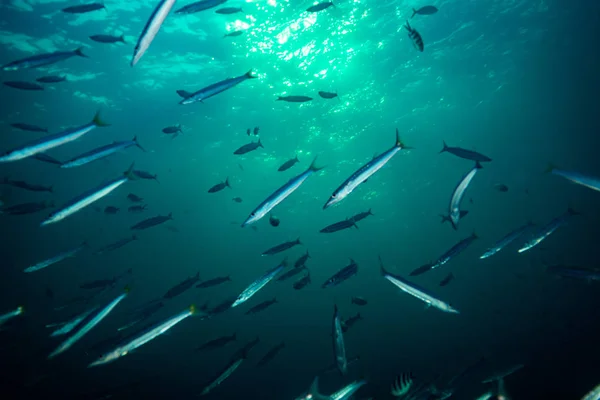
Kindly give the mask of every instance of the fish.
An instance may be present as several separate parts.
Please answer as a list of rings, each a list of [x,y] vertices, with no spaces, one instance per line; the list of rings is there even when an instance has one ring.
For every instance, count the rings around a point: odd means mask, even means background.
[[[551,220],[548,224],[544,226],[528,241],[518,250],[518,253],[522,253],[527,251],[531,249],[539,244],[558,229],[558,228],[567,223],[569,219],[573,216],[580,214],[573,209],[569,207],[566,213]]]
[[[571,278],[583,280],[590,282],[591,281],[600,281],[600,271],[597,269],[578,267],[569,266],[561,265],[555,265],[551,266],[547,266],[547,272],[561,277]]]
[[[104,213],[107,214],[114,214],[118,213],[119,209],[119,208],[112,206],[107,206],[106,208],[105,206]]]
[[[357,226],[355,221],[351,219],[347,219],[342,221],[331,224],[320,230],[321,233],[332,233],[347,229],[354,227],[358,230],[358,226]]]
[[[296,400],[349,400],[354,394],[358,390],[367,383],[365,380],[354,381],[337,391],[330,395],[323,395],[318,392],[318,377],[315,377],[310,389],[305,395]]]
[[[160,310],[164,306],[164,302],[154,300],[142,306],[142,308],[135,311],[136,315],[137,313],[136,319],[118,328],[117,331],[120,332],[128,329],[147,319],[153,315]]]
[[[337,92],[333,92],[319,91],[318,93],[320,97],[324,98],[325,99],[330,99],[335,98],[337,97],[339,99]]]
[[[177,284],[171,288],[164,294],[163,299],[171,299],[182,294],[196,284],[199,280],[199,272],[197,272],[195,276],[189,277],[183,281]]]
[[[88,365],[88,368],[106,364],[114,361],[130,353],[136,349],[162,335],[179,323],[196,313],[196,308],[192,304],[189,308],[181,312],[161,323],[154,326],[137,336],[132,340],[120,345],[113,350],[103,355],[98,359]]]
[[[116,276],[115,278],[109,279],[100,279],[83,283],[78,287],[81,289],[89,290],[98,289],[103,289],[109,286],[116,284],[117,280]]]
[[[36,81],[42,83],[57,83],[67,81],[67,78],[64,76],[58,76],[52,75],[50,76],[45,76],[38,78],[36,78]]]
[[[280,219],[277,217],[271,214],[269,217],[269,223],[274,227],[276,227],[280,225]]]
[[[358,265],[354,260],[350,259],[350,264],[337,272],[335,274],[322,284],[322,288],[334,287],[340,284],[346,280],[357,274],[358,270]]]
[[[185,99],[193,95],[193,93],[185,90],[178,90],[176,91],[179,96]]]
[[[403,373],[396,377],[392,385],[390,394],[395,397],[403,397],[407,395],[411,388],[414,382],[414,378],[411,373]]]
[[[73,257],[85,248],[86,248],[88,243],[84,242],[79,245],[75,247],[62,252],[50,258],[44,260],[26,268],[25,268],[23,272],[28,273],[34,272],[48,267],[53,265],[68,258]]]
[[[419,51],[422,52],[424,51],[424,43],[422,38],[419,32],[410,26],[409,22],[407,21],[406,20],[406,25],[404,25],[405,29],[408,31],[408,35],[412,42],[414,47]]]
[[[216,306],[209,310],[209,315],[215,315],[223,312],[229,309],[232,305],[236,299],[237,298],[228,298]]]
[[[124,238],[117,241],[109,244],[103,247],[96,251],[96,254],[99,255],[107,253],[107,252],[114,251],[125,246],[126,245],[138,239],[136,235],[132,235],[131,237]]]
[[[71,51],[60,51],[49,53],[40,54],[35,56],[28,57],[11,62],[1,67],[1,69],[5,71],[13,71],[25,69],[42,67],[56,63],[70,58],[76,56],[87,58],[89,57],[84,54],[81,47]]]
[[[203,389],[200,393],[201,396],[206,395],[221,384],[234,372],[235,372],[247,357],[246,352],[242,352],[242,354],[237,355],[227,364],[225,368],[216,375],[216,377],[212,378],[209,382]]]
[[[287,161],[281,165],[278,169],[278,171],[282,172],[287,170],[289,169],[297,163],[299,162],[299,160],[297,154],[294,158]]]
[[[202,281],[196,285],[196,288],[206,288],[215,286],[228,282],[232,281],[231,280],[230,276],[223,276],[225,277],[220,277],[214,278],[204,281]]]
[[[104,4],[100,3],[87,3],[89,4],[84,4],[80,5],[67,7],[62,9],[62,11],[66,13],[77,14],[87,13],[93,11],[99,10],[101,9],[105,9],[105,8]]]
[[[285,259],[279,265],[269,270],[262,276],[257,279],[253,282],[239,294],[231,306],[233,308],[247,301],[259,291],[268,283],[288,265]]]
[[[102,34],[96,34],[98,35],[93,35],[89,36],[90,39],[96,42],[108,44],[112,44],[120,42],[125,44],[124,34],[118,36]]]
[[[225,7],[223,8],[222,8],[215,10],[215,13],[220,14],[226,15],[238,13],[243,11],[241,7]]]
[[[356,322],[363,319],[360,313],[355,314],[357,315],[352,316],[347,319],[342,321],[341,326],[342,324],[342,330],[344,333],[348,331]]]
[[[481,164],[477,161],[475,165],[459,182],[455,188],[452,195],[449,205],[449,216],[452,227],[456,230],[461,217],[460,204],[466,191],[468,187],[478,170],[482,168]]]
[[[448,285],[454,278],[454,276],[452,272],[450,272],[441,282],[440,280],[439,286],[443,286],[441,287]]]
[[[68,320],[62,323],[46,325],[46,327],[60,327],[53,331],[50,335],[50,337],[55,337],[64,335],[68,334],[75,328],[89,315],[97,308],[92,308],[76,315]]]
[[[24,181],[15,181],[5,177],[1,184],[8,185],[14,187],[23,189],[35,192],[48,192],[53,193],[53,186],[47,186],[35,184],[31,184]]]
[[[231,199],[233,200],[231,201],[235,201],[233,202],[239,203],[243,202],[243,199],[240,197],[235,197]]]
[[[381,263],[381,258],[380,260],[380,270],[383,277],[400,289],[406,293],[424,302],[429,306],[432,306],[444,312],[457,314],[460,312],[448,303],[447,303],[439,299],[432,294],[428,293],[425,289],[420,287],[397,275],[394,275],[388,272]]]
[[[226,188],[226,187],[231,188],[230,183],[229,185],[228,176],[225,181],[217,184],[211,187],[208,191],[208,193],[215,193],[220,191]]]
[[[343,335],[342,325],[338,310],[337,305],[334,305],[334,309],[332,329],[333,345],[333,350],[334,359],[339,370],[342,375],[345,375],[347,372],[347,362],[346,353]]]
[[[370,208],[369,210],[365,212],[361,212],[351,217],[350,220],[354,222],[358,222],[368,217],[368,216],[372,216],[374,215],[371,210]]]
[[[315,13],[326,9],[332,6],[336,7],[332,1],[327,1],[325,2],[321,2],[306,9],[308,10],[305,11]]]
[[[600,384],[596,386],[595,387],[584,395],[581,399],[582,400],[596,400],[600,399]]]
[[[529,222],[512,231],[497,242],[493,246],[486,250],[484,254],[480,256],[480,259],[485,259],[490,257],[500,251],[515,240],[520,237],[528,230],[534,226],[532,222]]]
[[[327,367],[322,369],[318,374],[318,375],[322,375],[331,373],[339,371],[338,370],[336,361]],[[360,361],[360,356],[356,356],[352,358],[347,360],[347,366],[349,367],[356,364]]]
[[[448,152],[456,156],[461,158],[478,162],[491,162],[492,159],[480,153],[458,147],[452,147],[447,145],[445,141],[443,141],[443,149],[438,153]]]
[[[4,81],[3,84],[9,87],[22,90],[35,91],[39,91],[44,90],[44,87],[36,83],[23,81]]]
[[[308,249],[304,255],[303,255],[295,262],[294,267],[296,269],[301,267],[305,265],[308,259],[311,258],[309,252],[308,253]]]
[[[44,210],[48,208],[52,208],[55,206],[53,202],[48,202],[45,201],[41,202],[35,202],[18,204],[16,205],[3,207],[0,211],[0,213],[4,214],[15,215],[24,215],[33,213],[38,212]]]
[[[547,172],[564,178],[572,182],[596,191],[600,191],[600,178],[595,177],[579,173],[580,172],[571,171],[560,169],[553,165],[550,165],[547,170]]]
[[[257,364],[258,367],[262,367],[271,362],[280,351],[285,348],[285,344],[286,343],[282,342],[281,343],[276,345],[269,350],[259,361]]]
[[[307,285],[311,283],[310,271],[309,273],[308,271],[306,275],[295,282],[294,281],[293,288],[296,290],[300,290],[307,286]]]
[[[242,227],[249,225],[256,222],[261,219],[266,215],[304,183],[308,177],[322,169],[324,167],[316,167],[316,156],[308,169],[299,175],[292,178],[286,183],[270,195],[253,210],[247,219],[243,222]]]
[[[110,313],[122,300],[126,298],[130,290],[126,287],[123,293],[117,297],[105,306],[97,309],[82,321],[78,327],[76,332],[60,344],[47,358],[51,359],[67,350],[98,324],[106,317],[110,314]]]
[[[242,155],[250,152],[257,149],[258,147],[264,148],[259,138],[258,142],[252,142],[244,145],[239,148],[232,153],[235,155]]]
[[[140,197],[132,193],[129,193],[127,196],[128,200],[132,201],[133,202],[138,203],[143,201],[143,198]]]
[[[246,30],[236,30],[227,33],[223,35],[223,38],[230,37],[236,37],[241,36],[244,32]]]
[[[6,312],[0,315],[0,326],[4,325],[5,324],[10,320],[14,318],[23,314],[24,312],[24,307],[20,306],[19,305],[16,309],[8,312]]]
[[[426,264],[414,270],[410,274],[410,276],[416,276],[422,274],[438,267],[442,266],[466,249],[478,236],[474,233],[468,237],[461,240],[447,251],[434,262],[435,263]]]
[[[277,298],[272,298],[274,299],[267,300],[260,303],[249,309],[246,313],[246,315],[255,314],[257,313],[265,310],[272,305],[276,303],[277,303]]]
[[[297,245],[301,245],[302,244],[299,238],[294,241],[288,241],[275,246],[265,251],[261,254],[263,256],[274,255],[289,249]]]
[[[260,128],[258,127],[254,127],[253,132],[254,136],[258,136]]]
[[[276,100],[276,101],[280,101],[298,103],[307,102],[313,100],[311,97],[305,96],[292,95],[290,96],[279,96]]]
[[[425,6],[418,9],[413,8],[413,13],[411,17],[411,19],[416,15],[430,15],[434,14],[438,12],[438,9],[434,6],[428,5],[430,6]]]
[[[209,341],[203,344],[196,348],[197,351],[211,350],[221,348],[237,339],[235,332],[232,336],[223,336]]]
[[[62,165],[62,161],[56,159],[44,153],[38,153],[31,157],[33,158],[39,161],[40,161],[56,165]]]
[[[27,158],[60,146],[78,139],[97,127],[105,127],[110,125],[100,119],[99,113],[96,113],[93,120],[89,123],[76,128],[71,128],[61,132],[43,137],[16,148],[8,151],[0,156],[0,162],[11,162]]]
[[[132,163],[128,170],[123,173],[122,176],[109,181],[78,196],[73,199],[48,216],[39,226],[46,226],[60,221],[74,214],[95,202],[106,196],[123,184],[134,178],[131,172],[134,168]]]
[[[351,303],[360,306],[366,306],[368,303],[369,302],[365,299],[361,297],[352,297],[351,299]]]
[[[152,174],[146,171],[140,170],[135,170],[134,168],[133,173],[137,178],[148,180],[154,180],[158,182],[157,174]]]
[[[293,268],[281,275],[277,278],[277,281],[284,281],[289,279],[301,273],[306,269],[302,266],[298,268]]]
[[[482,379],[482,383],[492,383],[499,380],[503,379],[511,375],[525,367],[525,365],[523,364],[518,364],[513,366],[512,366],[502,371],[498,372],[491,376],[483,380]]]
[[[72,168],[88,164],[88,163],[105,158],[120,151],[122,151],[130,147],[135,146],[145,152],[145,150],[138,141],[137,136],[134,136],[133,139],[126,141],[114,142],[110,144],[99,147],[79,155],[70,160],[63,163],[60,167],[63,168]]]
[[[132,67],[136,65],[145,53],[158,33],[164,21],[174,5],[176,0],[160,0],[146,23],[139,37],[135,47],[130,65]]]
[[[142,212],[147,209],[147,205],[143,204],[145,205],[135,205],[128,207],[128,212],[133,213],[138,213]]]
[[[187,5],[174,12],[180,14],[190,14],[213,8],[226,2],[228,0],[202,0]]]
[[[401,150],[407,148],[401,141],[398,129],[396,129],[396,138],[394,146],[380,155],[375,157],[356,171],[337,188],[323,207],[323,210],[341,201],[345,198],[362,183],[366,181],[375,173],[379,170],[397,153]]]
[[[169,126],[162,129],[162,132],[166,134],[173,134],[182,133],[181,125],[178,125],[174,126]]]
[[[508,192],[509,189],[507,185],[503,184],[495,184],[493,188],[500,192]]]
[[[232,88],[241,83],[249,79],[255,79],[258,77],[253,74],[252,69],[245,74],[237,77],[231,78],[226,79],[201,89],[195,92],[190,96],[182,100],[179,104],[185,105],[190,104],[197,102],[201,102],[222,92]]]
[[[11,123],[10,126],[14,127],[14,128],[26,131],[35,132],[43,132],[47,133],[48,129],[47,128],[39,127],[40,126],[24,123]]]

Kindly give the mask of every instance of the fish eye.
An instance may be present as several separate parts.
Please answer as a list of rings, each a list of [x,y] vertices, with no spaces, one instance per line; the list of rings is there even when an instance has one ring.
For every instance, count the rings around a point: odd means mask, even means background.
[[[251,217],[255,217],[256,214],[255,213],[251,213],[250,215]]]
[[[334,194],[336,193],[332,194],[331,198],[332,196],[332,198],[336,198],[336,194]]]

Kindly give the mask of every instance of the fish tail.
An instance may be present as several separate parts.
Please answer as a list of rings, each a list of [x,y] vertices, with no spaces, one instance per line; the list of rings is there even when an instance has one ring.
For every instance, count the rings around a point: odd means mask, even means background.
[[[352,221],[352,223],[353,227],[355,227],[358,231],[359,228],[355,221]]]
[[[86,58],[89,58],[89,56],[85,55],[82,50],[83,50],[83,47],[80,47],[75,50],[74,49],[74,53],[78,56]]]
[[[480,237],[475,233],[477,232],[473,231],[472,236],[473,239],[476,239]]]
[[[557,169],[556,165],[551,162],[549,162],[544,172],[547,173],[551,173],[556,169]]]
[[[138,141],[137,136],[134,136],[134,138],[132,140],[138,148],[142,150],[144,152],[146,152],[146,150],[142,147]]]
[[[131,291],[131,289],[130,285],[126,285],[124,288],[124,293],[127,294]]]
[[[298,239],[294,242],[297,244],[302,244],[300,240],[300,238],[296,238]]]
[[[369,215],[373,216],[374,214],[373,215],[371,207],[368,211],[368,215]]]
[[[230,184],[228,180],[228,176],[225,181],[225,185],[230,188],[231,188]]]
[[[254,76],[253,70],[249,70],[245,75],[246,78],[249,79],[255,79],[259,77],[255,75]]]
[[[93,124],[98,127],[106,127],[111,125],[105,122],[105,121],[101,119],[100,115],[100,111],[98,110],[95,115],[92,121]]]
[[[383,264],[382,259],[380,255],[378,255],[378,258],[380,266],[380,272],[382,276],[384,276],[388,273]]]
[[[306,254],[307,258],[311,258],[311,257],[308,250],[307,250]]]
[[[413,30],[412,29],[407,19],[406,21],[406,25],[403,26],[409,31],[409,32]]]
[[[299,162],[298,156],[296,153],[295,157],[295,161]]]
[[[172,213],[171,211],[168,215],[168,219],[173,220]]]
[[[276,100],[276,101],[280,101],[284,100],[283,97],[279,96],[278,97]]]
[[[412,149],[412,147],[409,147],[404,144],[401,139],[400,136],[398,128],[396,128],[396,134],[395,147],[397,147],[401,149]]]
[[[478,161],[476,161],[475,168],[477,169],[481,169],[483,168],[480,162]]]
[[[53,186],[50,186],[49,188],[49,192],[54,193],[54,189]]]
[[[123,34],[119,37],[119,41],[120,41],[125,44],[126,44],[125,37],[124,39],[124,34]]]
[[[443,141],[443,147],[441,151],[438,153],[442,153],[448,151],[448,147],[445,141]]]
[[[264,148],[264,146],[262,144],[260,138],[258,141],[258,146],[262,148]]]
[[[309,165],[309,170],[315,172],[322,170],[325,167],[323,166],[317,166],[317,164],[316,163],[318,155],[317,157],[316,155],[312,162],[310,166]]]
[[[133,180],[137,179],[135,175],[133,172],[134,164],[136,163],[132,163],[128,169],[128,170],[124,172],[124,176],[129,180]]]
[[[196,314],[197,310],[195,305],[193,304],[191,304],[189,308],[189,312],[193,315]]]
[[[413,13],[411,17],[411,20],[417,13],[417,11],[414,7],[413,9]]]

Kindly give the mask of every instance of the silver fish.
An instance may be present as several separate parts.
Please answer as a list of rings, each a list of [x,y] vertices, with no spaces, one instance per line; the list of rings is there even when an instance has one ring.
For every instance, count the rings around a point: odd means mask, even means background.
[[[310,389],[306,394],[298,398],[297,400],[347,400],[351,398],[354,393],[364,385],[367,384],[365,380],[354,381],[336,392],[330,395],[323,395],[318,392],[318,377],[315,377]]]
[[[355,172],[336,189],[323,207],[325,209],[341,201],[362,183],[366,181],[376,172],[380,169],[398,152],[406,147],[402,142],[400,138],[398,129],[396,129],[396,141],[393,147],[380,155],[374,158]]]
[[[560,176],[575,183],[586,187],[596,191],[600,191],[600,179],[595,177],[585,175],[578,172],[565,170],[560,169],[550,164],[547,171],[555,175]]]
[[[1,326],[11,319],[24,313],[24,309],[22,306],[18,306],[15,310],[11,311],[5,313],[0,315],[0,326]]]
[[[24,270],[25,273],[31,273],[50,266],[59,262],[67,258],[74,256],[87,246],[85,242],[80,245],[76,247],[63,252],[55,256],[45,260],[37,263],[34,265],[29,267]]]
[[[73,51],[59,51],[51,53],[47,53],[29,57],[12,62],[1,67],[3,71],[12,71],[40,67],[56,63],[57,62],[65,60],[74,56],[87,57],[82,51],[82,46]]]
[[[79,325],[79,323],[89,316],[92,312],[96,310],[96,308],[94,308],[77,315],[64,323],[58,324],[62,327],[52,332],[50,336],[53,337],[64,335],[69,333],[75,328]],[[52,326],[57,326],[57,324],[53,324]]]
[[[479,259],[484,259],[492,256],[498,252],[511,243],[523,234],[530,228],[533,226],[533,222],[529,222],[522,226],[511,232],[504,237],[500,240],[493,246],[486,251]]]
[[[125,356],[145,344],[165,333],[173,327],[185,319],[193,315],[196,311],[195,306],[191,305],[188,309],[161,323],[154,326],[138,336],[124,344],[120,345],[113,350],[103,355],[97,360],[89,364],[88,368],[109,363],[116,360],[121,357]]]
[[[176,1],[177,0],[161,0],[155,8],[143,29],[141,34],[136,44],[131,62],[132,67],[136,65],[147,50],[157,34],[160,28]]]
[[[229,78],[206,87],[201,89],[180,101],[180,104],[184,105],[191,104],[197,102],[201,102],[222,92],[232,88],[248,79],[254,79],[258,76],[253,75],[251,70],[245,74],[234,78]]]
[[[136,146],[143,151],[145,151],[138,141],[136,136],[131,140],[111,143],[111,144],[99,147],[88,152],[82,154],[72,159],[61,164],[60,168],[71,168],[76,167],[90,163],[90,162],[104,158],[119,151],[124,150],[132,146]]]
[[[482,168],[481,164],[477,161],[475,166],[463,177],[454,190],[450,202],[449,209],[449,213],[450,221],[454,229],[456,230],[459,221],[461,217],[460,204],[465,193],[468,187],[478,170]]]
[[[99,323],[127,296],[129,290],[127,287],[123,293],[95,313],[89,316],[90,318],[82,322],[83,325],[77,331],[58,346],[47,358],[50,359],[66,351]]]
[[[538,245],[560,227],[566,223],[571,217],[579,213],[571,208],[569,208],[567,212],[560,216],[555,218],[546,225],[540,229],[538,233],[531,239],[521,248],[517,252],[521,253],[525,252]]]
[[[94,119],[89,123],[80,127],[68,129],[62,132],[46,136],[9,151],[0,156],[0,162],[10,162],[19,160],[36,155],[78,139],[96,127],[110,126],[99,118],[99,113],[96,113]]]
[[[242,227],[249,225],[261,219],[266,215],[280,203],[302,185],[307,178],[314,173],[322,169],[322,167],[317,167],[316,164],[316,156],[308,169],[299,175],[291,179],[285,184],[269,196],[254,209],[246,220],[243,222]]]
[[[104,197],[116,189],[124,183],[132,179],[136,179],[132,176],[133,163],[128,170],[120,177],[103,184],[74,198],[58,210],[53,213],[40,224],[43,226],[58,222],[90,205],[96,201]]]
[[[268,283],[280,272],[285,268],[287,264],[286,259],[277,266],[268,271],[268,272],[250,284],[236,299],[231,306],[231,309],[247,301],[266,285]]]
[[[392,274],[385,270],[382,264],[380,267],[382,276],[403,291],[424,302],[429,306],[432,306],[444,312],[459,314],[458,310],[454,308],[449,304],[435,297],[424,289],[398,276]]]
[[[229,377],[242,363],[246,358],[246,352],[242,350],[242,354],[235,358],[213,379],[211,381],[202,391],[199,395],[205,395],[217,387]]]
[[[334,305],[333,323],[332,330],[334,357],[337,367],[341,374],[344,375],[347,373],[347,361],[342,327],[337,305]]]

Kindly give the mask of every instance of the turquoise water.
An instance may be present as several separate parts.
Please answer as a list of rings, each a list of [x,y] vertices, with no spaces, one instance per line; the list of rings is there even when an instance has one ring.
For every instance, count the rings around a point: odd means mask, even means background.
[[[346,335],[347,356],[362,356],[346,377],[331,374],[321,379],[326,394],[362,376],[370,383],[357,398],[387,398],[391,382],[400,372],[413,371],[418,380],[441,386],[484,355],[487,363],[454,388],[456,398],[473,398],[487,389],[480,380],[514,364],[527,365],[506,383],[515,400],[537,393],[563,393],[565,399],[582,394],[598,382],[583,360],[595,321],[595,286],[553,278],[543,264],[597,265],[597,193],[544,173],[547,163],[599,176],[596,149],[598,5],[587,0],[566,4],[554,1],[437,1],[438,14],[414,17],[410,23],[423,36],[425,51],[417,52],[402,25],[418,4],[408,1],[343,1],[315,15],[303,11],[314,3],[302,1],[228,1],[224,6],[242,6],[243,13],[219,16],[211,10],[192,15],[170,14],[148,51],[133,69],[129,65],[135,43],[156,1],[105,1],[106,9],[76,16],[60,12],[72,2],[16,0],[0,4],[0,60],[2,64],[32,55],[81,47],[88,58],[75,57],[39,70],[1,71],[2,80],[32,81],[43,75],[65,75],[68,81],[46,85],[44,91],[28,92],[1,85],[2,149],[11,149],[44,134],[14,130],[9,123],[24,122],[48,128],[51,133],[89,122],[98,109],[111,127],[97,128],[81,139],[47,153],[63,161],[99,146],[137,136],[146,153],[134,147],[104,160],[67,170],[31,159],[1,165],[3,176],[54,187],[54,193],[34,193],[3,185],[0,194],[5,205],[52,200],[58,207],[88,189],[117,176],[131,165],[158,175],[159,181],[130,181],[99,202],[55,225],[38,227],[50,210],[28,216],[1,216],[5,259],[0,304],[6,311],[23,304],[26,314],[3,332],[4,365],[14,369],[4,383],[21,395],[86,393],[152,378],[129,389],[143,397],[195,396],[244,344],[258,336],[260,342],[233,376],[210,394],[215,398],[294,398],[307,389],[314,375],[333,362],[330,331],[334,303],[345,319],[360,312],[363,318]],[[299,291],[292,289],[293,280],[270,283],[247,304],[205,320],[192,318],[124,359],[93,371],[84,368],[100,354],[89,348],[132,320],[132,311],[198,271],[202,280],[230,274],[232,281],[210,289],[191,289],[171,300],[147,322],[166,320],[191,304],[213,306],[240,293],[247,285],[288,256],[291,263],[308,250],[312,284]],[[466,251],[436,271],[411,279],[461,310],[459,315],[441,313],[399,291],[379,275],[379,254],[388,270],[405,276],[474,232],[480,237]],[[133,287],[127,299],[101,324],[59,359],[45,360],[57,344],[43,327],[115,298],[127,282]],[[543,225],[570,207],[582,213],[530,252],[518,255],[516,243],[486,261],[478,257],[505,234],[529,221]],[[456,231],[439,220],[447,212],[452,190],[474,163],[440,151],[443,142],[483,153],[493,159],[477,173],[461,205],[469,212]],[[396,127],[408,147],[334,208],[322,209],[332,192],[358,168],[394,145]],[[275,228],[265,218],[250,227],[239,227],[257,205],[289,179],[307,169],[315,156],[323,167],[272,212],[282,223]],[[258,77],[201,103],[180,106],[176,90],[193,91],[251,70]],[[147,217],[171,214],[174,220],[137,234],[139,239],[116,251],[97,257],[96,249],[132,234],[130,227]],[[85,241],[90,245],[84,252],[35,274],[23,274],[24,268]],[[359,265],[358,274],[336,288],[321,289],[321,284],[353,258]],[[323,227],[369,209],[374,213],[353,229],[331,234],[318,233]],[[98,293],[79,289],[82,282],[119,276],[130,267],[133,275]],[[236,343],[209,353],[193,352],[200,343],[237,332]],[[566,363],[581,365],[572,384],[556,382],[545,387],[538,383],[563,372]],[[277,256],[261,257],[263,251],[282,242],[299,238],[303,244]],[[233,151],[258,138],[245,132],[256,126],[263,148],[238,157]],[[283,340],[287,346],[266,367],[255,368],[262,355]],[[129,192],[141,197],[148,208],[141,214],[127,213]],[[124,35],[126,44],[103,44],[88,40],[94,34]],[[244,315],[250,307],[275,296],[279,302],[257,315]],[[566,342],[575,359],[545,358]],[[287,94],[313,97],[305,104],[275,101]],[[94,295],[88,302],[54,310],[76,296]],[[297,154],[300,163],[280,173],[276,168]],[[232,187],[213,194],[207,189],[228,178]],[[174,138],[161,132],[163,127],[181,125],[182,133]],[[370,304],[360,308],[350,303],[351,296],[364,296]],[[451,271],[456,279],[444,288],[438,283]],[[339,98],[322,99],[317,91],[338,92]],[[222,38],[224,34],[243,28],[242,36]],[[120,208],[115,215],[102,212],[107,205]],[[497,184],[508,185],[507,193],[496,190]]]

